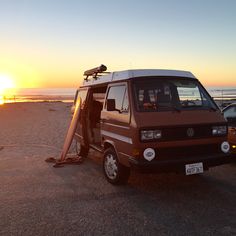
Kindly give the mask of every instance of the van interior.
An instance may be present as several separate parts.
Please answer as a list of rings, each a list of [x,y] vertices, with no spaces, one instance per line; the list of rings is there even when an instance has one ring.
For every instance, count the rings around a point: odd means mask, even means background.
[[[95,146],[100,147],[101,147],[101,135],[100,124],[101,112],[103,108],[107,86],[102,86],[104,87],[97,87],[92,89],[90,95],[89,100],[89,104],[87,120],[87,126],[89,142],[90,143]]]

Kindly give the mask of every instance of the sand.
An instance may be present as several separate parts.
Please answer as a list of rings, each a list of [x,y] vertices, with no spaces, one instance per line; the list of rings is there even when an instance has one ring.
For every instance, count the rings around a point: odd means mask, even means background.
[[[7,104],[0,106],[0,235],[69,235],[166,235],[236,235],[235,212],[236,187],[235,165],[226,165],[215,168],[199,176],[188,176],[172,174],[144,175],[133,172],[127,186],[115,187],[107,182],[102,172],[102,166],[90,159],[95,157],[91,151],[88,159],[81,165],[68,165],[63,168],[53,168],[51,163],[47,163],[43,160],[49,157],[59,157],[70,121],[70,104],[59,102],[44,102],[40,103],[27,103]]]
[[[34,156],[32,157],[45,156],[45,158],[52,156],[58,157],[61,151],[66,133],[71,119],[70,111],[71,103],[53,102],[33,102],[31,103],[17,103],[5,104],[0,106],[0,158],[9,157],[13,158],[17,157]]]

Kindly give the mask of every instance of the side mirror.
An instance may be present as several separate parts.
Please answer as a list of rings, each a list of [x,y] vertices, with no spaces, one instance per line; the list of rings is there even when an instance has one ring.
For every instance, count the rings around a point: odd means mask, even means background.
[[[107,111],[116,111],[116,108],[115,99],[107,99],[107,105],[106,103],[107,107]]]

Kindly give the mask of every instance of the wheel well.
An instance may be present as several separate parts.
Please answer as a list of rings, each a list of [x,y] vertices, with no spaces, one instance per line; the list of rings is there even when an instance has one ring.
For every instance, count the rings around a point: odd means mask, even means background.
[[[104,145],[104,151],[109,148],[113,148],[115,150],[114,146],[110,143],[109,142],[105,142]]]

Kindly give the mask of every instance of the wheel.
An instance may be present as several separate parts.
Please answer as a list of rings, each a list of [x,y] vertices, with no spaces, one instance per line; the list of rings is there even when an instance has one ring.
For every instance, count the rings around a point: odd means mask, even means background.
[[[82,157],[85,158],[87,157],[89,150],[89,149],[84,146],[80,144],[81,143],[76,140],[75,141],[76,143],[75,147],[77,155]]]
[[[103,164],[103,170],[106,178],[111,184],[118,185],[127,183],[130,173],[130,168],[127,167],[121,164],[118,160],[117,155],[114,149],[112,148],[107,148],[104,153]]]

